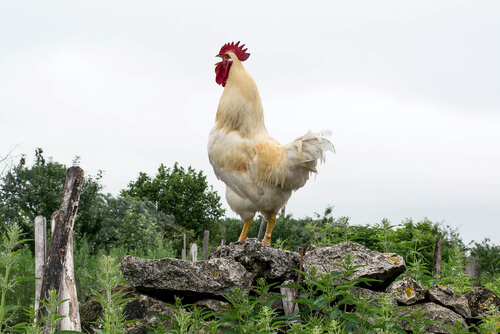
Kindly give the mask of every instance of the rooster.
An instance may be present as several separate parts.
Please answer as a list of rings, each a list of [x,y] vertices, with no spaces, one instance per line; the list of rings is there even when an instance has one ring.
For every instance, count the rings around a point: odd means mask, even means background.
[[[330,135],[329,130],[318,133],[309,132],[286,145],[281,144],[268,134],[265,126],[263,109],[260,96],[255,82],[244,68],[242,62],[248,59],[250,55],[239,43],[232,42],[224,45],[217,56],[222,60],[215,65],[216,83],[224,87],[217,111],[214,125],[210,133],[208,143],[208,153],[210,162],[218,179],[222,180],[226,185],[226,199],[231,209],[241,217],[244,225],[238,241],[245,241],[255,213],[259,212],[269,221],[261,244],[270,245],[271,236],[278,211],[283,208],[291,196],[292,192],[304,186],[311,173],[316,173],[317,160],[323,162],[325,158],[325,151],[334,151],[334,147],[326,137]]]

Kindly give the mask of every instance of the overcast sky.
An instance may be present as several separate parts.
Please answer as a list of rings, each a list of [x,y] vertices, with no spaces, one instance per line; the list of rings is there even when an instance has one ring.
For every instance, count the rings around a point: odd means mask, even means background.
[[[90,176],[103,169],[105,190],[115,195],[142,171],[153,175],[161,163],[171,167],[176,162],[203,171],[223,198],[225,186],[216,179],[207,158],[206,144],[223,88],[215,83],[214,58],[224,43],[236,40],[246,44],[251,55],[244,65],[258,85],[263,102],[268,131],[281,142],[288,142],[310,130],[330,129],[338,153],[328,155],[326,164],[319,167],[320,174],[292,196],[286,210],[297,218],[322,213],[327,205],[334,205],[334,216],[350,216],[353,224],[374,224],[387,217],[394,225],[409,217],[417,221],[425,218],[459,228],[464,241],[490,239],[500,245],[500,1],[310,1],[247,1],[243,2],[183,1],[63,1],[4,1],[0,6],[0,158],[15,148],[14,154],[26,154],[31,162],[36,147],[43,147],[46,156],[70,166],[75,156],[81,156],[81,166]]]

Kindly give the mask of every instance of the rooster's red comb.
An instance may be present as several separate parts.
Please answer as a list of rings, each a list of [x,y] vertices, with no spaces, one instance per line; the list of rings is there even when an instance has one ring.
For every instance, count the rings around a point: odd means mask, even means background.
[[[234,42],[228,43],[227,43],[221,48],[220,53],[221,55],[226,53],[229,51],[233,52],[238,58],[240,61],[244,61],[248,59],[251,53],[247,53],[247,48],[243,49],[244,45],[246,44],[241,44],[243,45],[239,46],[239,41],[235,44]]]

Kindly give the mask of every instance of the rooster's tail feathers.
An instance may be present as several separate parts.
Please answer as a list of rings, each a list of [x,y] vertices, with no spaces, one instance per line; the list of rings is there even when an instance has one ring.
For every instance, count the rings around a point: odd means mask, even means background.
[[[331,130],[323,130],[319,132],[314,132],[310,131],[304,135],[296,139],[292,143],[288,144],[296,150],[302,161],[296,161],[300,165],[307,168],[311,172],[317,172],[316,167],[317,161],[324,162],[325,160],[325,152],[330,151],[335,152],[335,149],[332,143],[327,139],[331,134]]]

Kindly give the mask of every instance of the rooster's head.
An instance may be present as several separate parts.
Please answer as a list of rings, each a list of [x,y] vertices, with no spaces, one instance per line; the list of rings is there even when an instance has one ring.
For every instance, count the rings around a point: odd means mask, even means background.
[[[233,42],[225,44],[221,49],[219,53],[216,57],[220,57],[222,60],[214,65],[216,65],[215,71],[216,73],[216,83],[225,87],[228,77],[230,68],[232,63],[232,59],[228,53],[231,52],[237,57],[239,61],[244,61],[249,58],[250,54],[246,52],[247,48],[243,49],[244,45],[243,43],[240,47],[239,40],[236,44]]]

